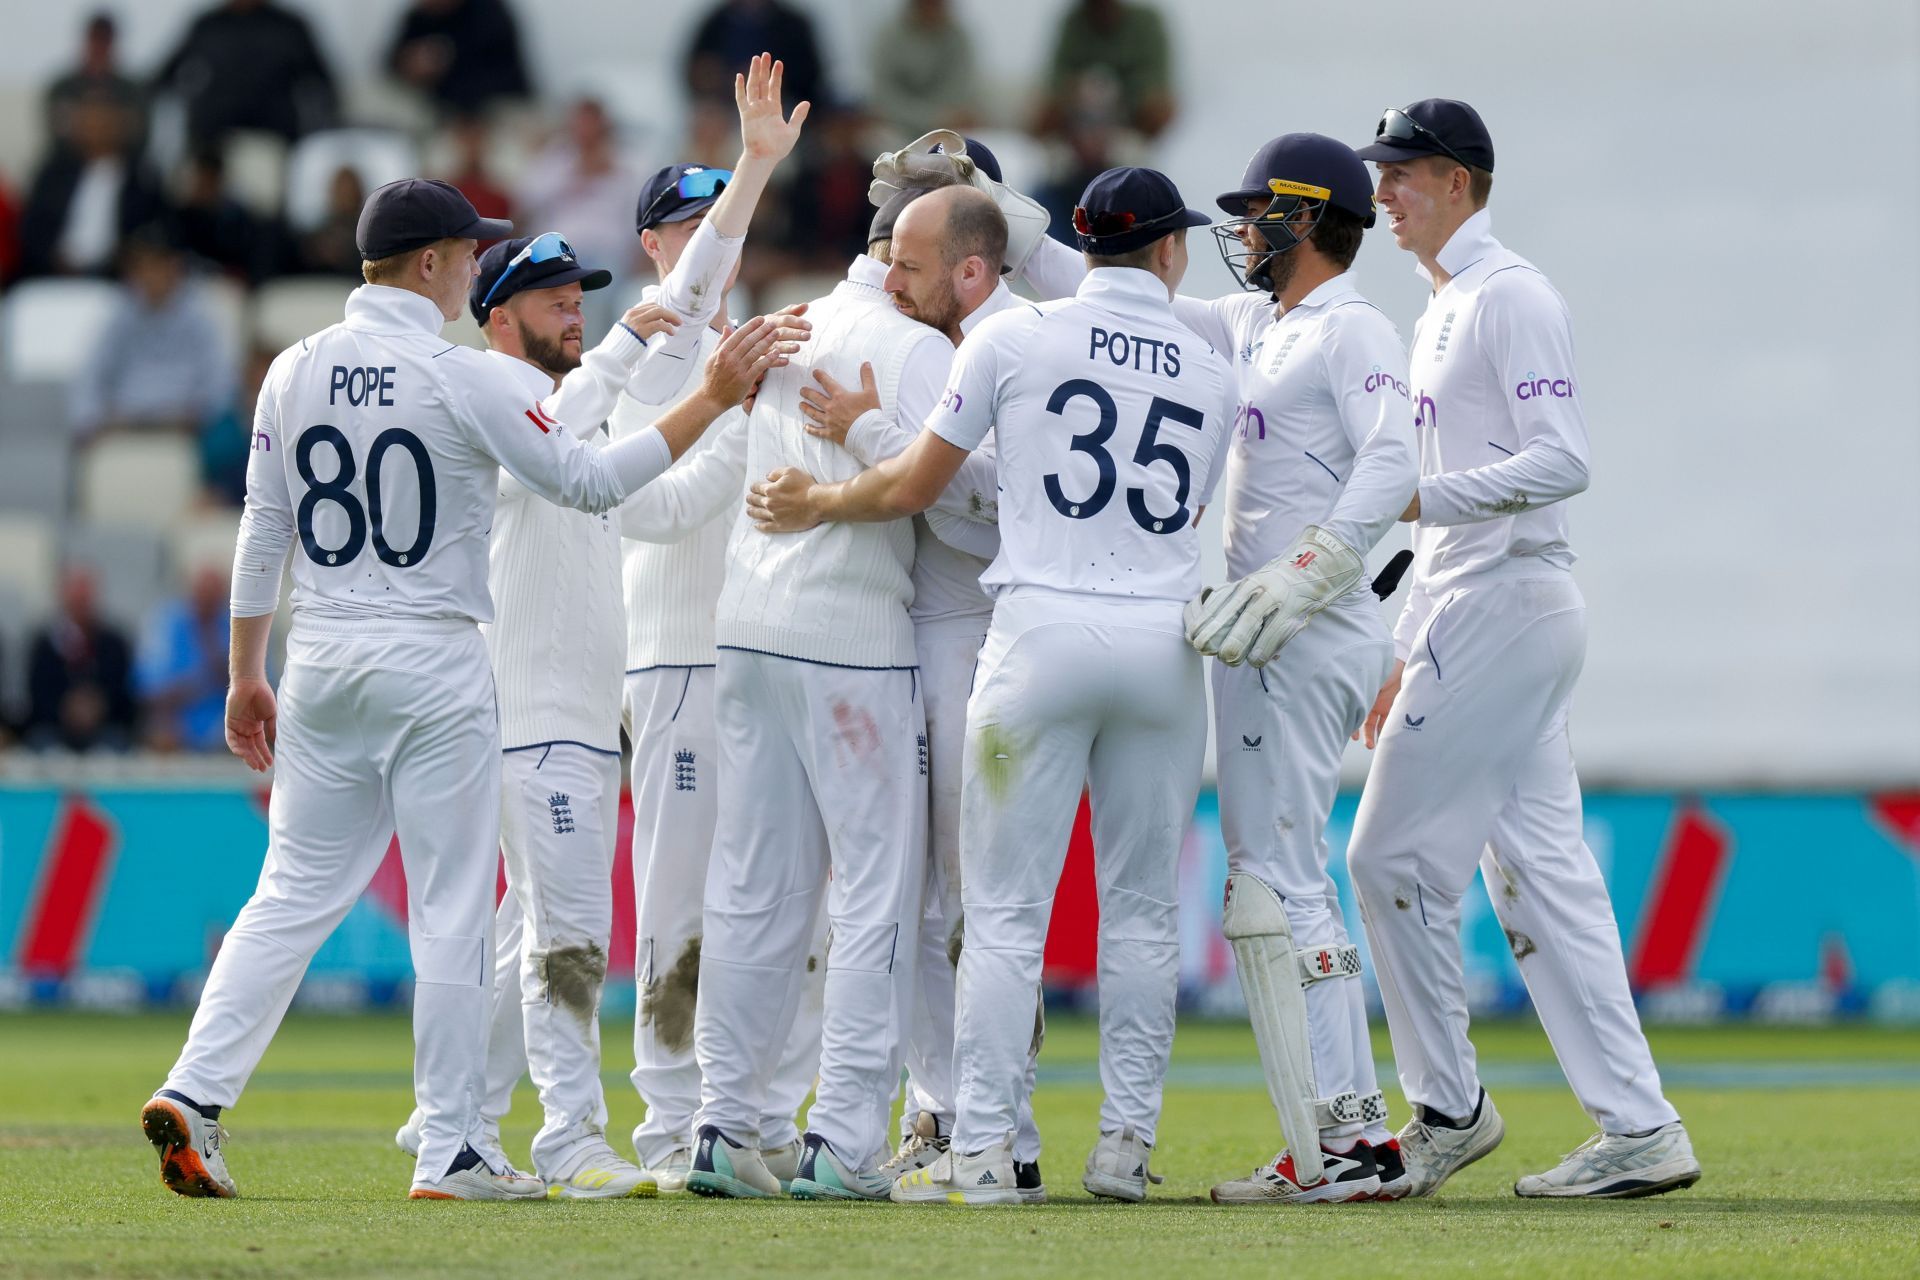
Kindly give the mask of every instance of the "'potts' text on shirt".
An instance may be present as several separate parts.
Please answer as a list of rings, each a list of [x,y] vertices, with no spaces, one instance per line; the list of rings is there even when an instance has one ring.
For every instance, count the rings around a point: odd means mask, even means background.
[[[1088,358],[1093,361],[1103,354],[1113,365],[1178,378],[1180,372],[1179,349],[1176,343],[1133,335],[1091,325]]]

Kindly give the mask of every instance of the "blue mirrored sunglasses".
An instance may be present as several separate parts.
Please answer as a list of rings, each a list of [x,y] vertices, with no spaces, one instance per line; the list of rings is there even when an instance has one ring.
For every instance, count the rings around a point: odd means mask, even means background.
[[[516,269],[526,263],[538,264],[557,259],[575,259],[575,254],[569,243],[558,232],[548,232],[535,237],[513,257],[482,300],[481,307],[483,312]]]
[[[677,195],[680,199],[689,200],[709,198],[724,190],[734,177],[732,171],[724,169],[704,169],[682,174],[673,186],[660,192],[649,205],[645,216],[641,221],[643,225],[652,225],[669,195]]]

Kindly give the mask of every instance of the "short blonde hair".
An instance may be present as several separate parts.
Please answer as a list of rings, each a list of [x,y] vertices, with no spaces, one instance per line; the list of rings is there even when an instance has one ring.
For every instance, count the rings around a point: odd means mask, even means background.
[[[457,241],[453,238],[445,238],[434,243],[375,260],[362,260],[362,276],[367,284],[388,285],[406,278],[422,253],[431,248],[446,251],[444,247]]]

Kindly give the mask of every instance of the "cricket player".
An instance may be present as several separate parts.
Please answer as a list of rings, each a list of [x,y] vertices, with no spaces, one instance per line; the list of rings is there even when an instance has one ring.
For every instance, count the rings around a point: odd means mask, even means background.
[[[910,521],[825,527],[779,541],[762,538],[742,512],[736,519],[717,616],[716,712],[720,793],[753,798],[721,808],[707,886],[694,1040],[703,1082],[690,1189],[714,1196],[765,1196],[781,1190],[752,1142],[777,1052],[794,1017],[814,911],[826,876],[832,943],[828,953],[819,1084],[792,1193],[799,1198],[886,1199],[893,1182],[882,1170],[888,1110],[898,1084],[922,903],[926,786],[921,692],[908,607],[915,536]],[[762,385],[746,429],[746,476],[764,476],[798,462],[829,476],[851,477],[863,469],[851,451],[808,430],[801,394],[819,370],[848,387],[870,363],[880,399],[906,415],[932,412],[953,357],[946,335],[897,312],[883,287],[888,268],[863,253],[831,295],[808,305],[813,332],[806,356]],[[991,493],[992,465],[984,460],[956,492]]]
[[[485,560],[500,465],[547,501],[606,511],[660,473],[771,365],[774,325],[743,326],[701,390],[640,436],[597,450],[561,427],[501,361],[443,341],[439,330],[458,314],[475,275],[475,241],[510,234],[511,224],[482,218],[449,184],[406,178],[371,193],[356,228],[367,283],[348,299],[344,321],[305,339],[276,358],[260,395],[233,581],[228,746],[258,771],[278,763],[268,815],[269,844],[258,888],[223,941],[180,1058],[141,1116],[167,1186],[188,1196],[234,1196],[222,1149],[220,1112],[235,1102],[275,1031],[313,954],[359,897],[398,828],[409,884],[415,990],[415,1093],[425,1115],[411,1192],[413,1198],[518,1199],[544,1195],[544,1183],[488,1159],[481,1118],[500,804],[500,728],[486,647],[476,624],[492,619]],[[278,699],[265,679],[264,656],[288,553],[293,553],[293,621]]]
[[[1504,1124],[1476,1075],[1459,952],[1460,903],[1478,865],[1537,1011],[1575,1094],[1602,1131],[1549,1172],[1520,1179],[1519,1196],[1639,1196],[1693,1184],[1701,1172],[1638,1024],[1606,887],[1582,835],[1581,797],[1567,731],[1567,707],[1586,649],[1585,604],[1573,580],[1566,500],[1588,487],[1588,444],[1566,304],[1538,269],[1493,238],[1486,209],[1495,152],[1481,117],[1464,102],[1429,99],[1385,112],[1363,157],[1379,164],[1378,200],[1397,244],[1413,253],[1433,292],[1414,332],[1411,391],[1420,446],[1420,486],[1405,516],[1415,521],[1413,586],[1395,632],[1396,661],[1365,727],[1378,750],[1351,835],[1350,866],[1366,923],[1404,1092],[1415,1114],[1398,1135],[1414,1195],[1427,1195],[1501,1142]]]
[[[685,1190],[701,1083],[692,1043],[700,961],[704,891],[720,796],[715,767],[714,614],[725,567],[725,547],[745,484],[745,414],[733,409],[663,477],[660,489],[621,509],[627,623],[623,713],[632,748],[631,787],[634,809],[632,860],[638,921],[633,1084],[647,1107],[631,1136],[637,1157],[666,1194]],[[732,170],[696,164],[669,165],[652,175],[641,190],[635,218],[639,238],[660,279],[642,295],[686,317],[682,329],[655,344],[654,359],[620,396],[609,424],[615,438],[643,430],[699,376],[699,361],[718,347],[728,321],[723,303],[738,273],[741,247],[770,166],[749,151]],[[757,1129],[763,1160],[779,1182],[790,1185],[801,1156],[794,1115],[812,1089],[817,1067],[825,917],[820,918],[810,950],[813,969]]]
[[[929,771],[928,859],[917,963],[917,993],[906,1047],[907,1103],[901,1118],[901,1146],[884,1170],[895,1179],[934,1161],[947,1147],[954,1118],[953,1056],[955,967],[962,938],[959,855],[960,797],[967,701],[993,609],[979,579],[998,550],[997,492],[955,493],[952,485],[939,504],[915,519],[912,616],[926,712]],[[989,197],[965,185],[940,188],[904,188],[887,197],[871,224],[869,255],[890,264],[884,284],[900,312],[942,331],[956,346],[986,318],[1024,305],[1002,281],[1007,225]],[[904,425],[881,405],[868,366],[862,366],[862,388],[843,388],[822,370],[814,374],[822,388],[802,390],[810,430],[842,444],[869,467],[906,450],[919,424]],[[1017,1185],[1025,1202],[1040,1203],[1046,1198],[1030,1096],[1043,1020],[1036,995],[1035,1052],[1029,1059],[1027,1088],[1020,1102],[1014,1154]],[[998,160],[978,142],[947,134],[951,154],[999,181]],[[974,453],[975,460],[992,458],[990,440]]]
[[[1101,909],[1102,1130],[1082,1182],[1096,1196],[1143,1201],[1172,1034],[1177,983],[1177,854],[1199,787],[1206,731],[1200,660],[1185,640],[1180,610],[1199,590],[1195,520],[1217,480],[1234,403],[1228,363],[1174,316],[1170,299],[1188,264],[1185,229],[1206,224],[1161,173],[1117,168],[1090,183],[1073,216],[1091,270],[1074,299],[1009,310],[982,323],[963,343],[941,404],[908,451],[845,482],[821,483],[793,468],[754,486],[748,509],[760,529],[775,533],[826,521],[889,519],[928,507],[991,428],[998,452],[1000,552],[983,580],[996,604],[968,711],[961,842],[965,942],[959,958],[956,1028],[957,1118],[948,1152],[894,1185],[896,1202],[1018,1204],[1011,1149],[1047,923],[1083,781],[1090,784]]]

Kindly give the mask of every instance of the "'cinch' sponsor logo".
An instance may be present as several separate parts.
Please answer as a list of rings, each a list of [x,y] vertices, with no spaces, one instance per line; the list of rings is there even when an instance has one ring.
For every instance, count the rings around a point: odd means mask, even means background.
[[[1571,379],[1561,378],[1538,378],[1531,371],[1525,379],[1516,385],[1515,392],[1518,399],[1525,400],[1548,397],[1565,399],[1574,397],[1576,389]]]
[[[1369,393],[1385,388],[1390,387],[1404,397],[1410,397],[1408,385],[1381,370],[1376,364],[1364,384],[1364,390]]]

